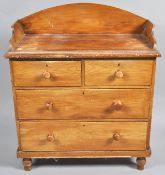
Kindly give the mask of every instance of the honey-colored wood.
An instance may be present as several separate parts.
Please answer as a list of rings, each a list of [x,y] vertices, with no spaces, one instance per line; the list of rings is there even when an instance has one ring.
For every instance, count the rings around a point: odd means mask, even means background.
[[[58,122],[44,121],[42,122],[20,122],[20,127],[21,149],[24,151],[78,151],[99,150],[146,150],[146,140],[147,126],[147,122],[104,122]],[[54,142],[47,141],[47,135],[53,133],[54,137]],[[113,138],[115,133],[116,135],[116,132],[120,134],[120,139]]]
[[[10,49],[16,49],[16,47],[21,43],[19,42],[23,39],[24,35],[24,32],[23,27],[20,21],[18,20],[12,27],[12,36],[9,42],[10,42]]]
[[[101,85],[95,86],[96,85],[85,86],[83,85],[79,87],[73,86],[69,86],[63,87],[65,86],[57,87],[59,86],[53,87],[54,86],[48,87],[44,86],[40,87],[42,86],[39,87],[31,86],[30,87],[26,86],[16,86],[15,89],[20,90],[48,90],[46,89],[53,90],[57,90],[61,89],[63,90],[68,89],[66,90],[84,89],[82,90],[87,89],[149,89],[152,87],[150,86],[138,86],[140,85],[133,86],[123,85],[119,86],[121,85],[113,86],[114,85],[110,86]]]
[[[47,34],[53,33],[64,34],[91,33],[110,33],[114,34],[119,33],[139,33],[143,30],[143,26],[146,20],[143,18],[131,13],[114,7],[97,4],[83,3],[79,3],[75,4],[69,4],[55,7],[44,10],[24,18],[21,21],[24,27],[25,32],[29,34],[34,33]],[[43,20],[37,20],[41,18]]]
[[[81,62],[79,61],[64,61],[56,62],[42,61],[38,62],[32,61],[22,61],[20,62],[18,61],[14,61],[11,63],[13,71],[14,86],[64,86],[80,86],[81,84]]]
[[[150,90],[144,89],[124,89],[126,90],[120,89],[88,89],[62,90],[63,89],[56,90],[52,90],[46,89],[48,90],[17,90],[16,95],[17,117],[20,119],[91,119],[126,118],[148,118],[148,114],[150,97]],[[52,105],[49,109],[48,104]]]
[[[32,167],[32,158],[82,158],[137,157],[137,169],[143,170],[147,157],[151,155],[150,142],[153,97],[154,93],[154,84],[156,57],[161,56],[156,47],[156,41],[153,34],[153,25],[150,21],[129,12],[113,7],[103,5],[86,3],[80,3],[78,4],[68,4],[43,10],[19,20],[12,26],[13,30],[10,42],[9,50],[4,56],[10,60],[11,75],[15,109],[18,144],[17,158],[23,158],[24,169],[30,171]]]
[[[120,157],[149,157],[151,153],[151,150],[149,149],[140,151],[142,150],[125,151],[127,150],[121,151],[59,151],[61,152],[55,151],[36,151],[38,152],[32,151],[24,151],[18,150],[17,153],[17,157],[20,158],[28,157],[31,158],[31,157],[36,158],[69,158],[103,158]]]
[[[150,46],[154,48],[156,48],[156,40],[153,33],[153,29],[154,25],[149,21],[147,19],[145,27],[143,32],[146,37],[150,43]]]
[[[120,49],[108,50],[102,50],[98,51],[99,49],[99,48],[95,50],[84,50],[78,51],[80,50],[68,51],[48,51],[30,52],[22,52],[22,53],[19,51],[10,51],[4,55],[5,57],[10,59],[11,60],[15,60],[19,59],[30,60],[30,59],[37,60],[55,60],[64,59],[71,60],[75,59],[75,60],[80,58],[87,59],[98,59],[102,58],[107,59],[121,58],[119,59],[131,58],[135,59],[140,58],[138,59],[145,58],[159,57],[161,56],[159,52],[156,50],[138,50],[140,49],[134,50],[126,50],[125,48],[118,50]],[[46,43],[44,47],[45,48],[47,48],[48,47]]]
[[[114,74],[115,77],[118,78],[123,78],[123,72],[119,70],[116,70]]]
[[[146,38],[143,37],[136,34],[131,34],[123,35],[125,34],[115,35],[111,34],[95,35],[97,34],[90,35],[85,34],[81,36],[82,35],[42,35],[37,34],[33,35],[25,35],[21,44],[21,45],[16,48],[16,51],[21,53],[28,52],[39,52],[43,51],[47,52],[52,51],[63,51],[66,47],[68,51],[81,50],[98,50],[96,49],[105,50],[117,49],[119,50],[125,48],[125,49],[129,49],[130,47],[135,50],[140,48],[142,51],[147,50],[151,50],[148,43],[147,42]],[[45,49],[45,45],[47,46]]]
[[[57,119],[59,120],[51,119],[49,120],[48,118],[48,120],[53,122],[60,121],[69,121],[67,122],[71,121],[80,122],[84,121],[89,122],[94,122],[92,121],[97,122],[104,122],[102,121],[107,122],[149,122],[150,119],[148,118],[123,118],[125,119],[121,118],[114,118],[110,119],[75,119],[77,120],[73,119],[66,120],[64,119]],[[47,119],[20,119],[17,121],[31,121],[35,122],[34,121],[38,122],[42,121],[46,121]]]
[[[155,77],[156,67],[156,59],[154,59],[153,70],[152,74],[152,78],[151,93],[151,97],[152,97],[150,101],[149,117],[150,119],[148,122],[148,130],[147,135],[148,133],[147,138],[147,146],[149,149],[150,145],[150,135],[151,129],[152,115],[153,102],[154,92]]]
[[[115,50],[121,50],[120,52],[124,49],[128,51],[130,47],[135,50],[135,53],[139,51],[136,50],[140,50],[147,53],[152,52],[152,49],[150,48],[146,38],[140,35],[140,36],[136,34],[131,34],[123,35],[125,34],[115,35],[110,34],[96,35],[88,35],[86,34],[81,36],[80,34],[78,35],[46,35],[42,35],[37,34],[33,35],[25,35],[21,43],[15,50],[16,53],[22,54],[26,53],[30,54],[34,53],[35,54],[45,54],[49,55],[50,53],[55,52],[59,53],[59,55],[65,53],[64,50],[67,49],[68,54],[71,53],[77,53],[74,51],[79,51],[84,52],[84,50],[92,51],[97,54],[98,53],[99,55],[98,49],[102,51],[105,55],[108,50],[109,54],[115,52]]]
[[[17,137],[18,145],[20,145],[20,138],[19,125],[19,121],[17,119],[17,113],[16,98],[15,87],[12,86],[13,99],[14,103],[15,118],[16,122],[16,127]],[[10,63],[12,62],[9,62],[10,66],[10,70],[11,82],[13,86],[13,80],[14,82],[13,77],[13,70],[11,64]]]
[[[31,15],[19,20],[21,34],[21,38],[18,32],[13,34],[12,38],[16,38],[11,44],[11,48],[5,56],[8,58],[27,58],[25,59],[33,58],[48,59],[63,58],[111,58],[118,57],[122,58],[127,57],[156,57],[160,55],[155,46],[156,42],[152,34],[152,30],[153,26],[152,23],[145,19],[129,12],[113,7],[97,4],[82,3],[78,4],[71,4],[50,8]],[[17,30],[18,21],[14,26],[14,30]]]
[[[55,140],[53,132],[52,134],[48,134],[47,137],[47,141],[52,142],[56,141]]]
[[[152,69],[153,65],[153,61],[151,60],[111,60],[107,61],[101,60],[95,61],[97,60],[94,60],[90,61],[85,61],[85,84],[88,85],[114,85],[112,86],[121,85],[131,85],[129,86],[138,85],[151,85]],[[116,71],[121,71],[123,75],[121,76],[123,77],[117,77],[116,75]]]
[[[120,101],[122,100],[114,100],[112,104],[112,109],[117,111],[121,110],[123,106],[123,102]]]
[[[119,141],[121,137],[121,135],[120,134],[116,132],[116,133],[113,134],[113,139],[117,141]]]

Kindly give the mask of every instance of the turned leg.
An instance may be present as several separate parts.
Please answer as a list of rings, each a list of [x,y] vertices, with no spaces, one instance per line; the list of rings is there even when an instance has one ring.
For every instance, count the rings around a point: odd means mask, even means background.
[[[24,170],[26,171],[30,171],[32,168],[32,159],[30,158],[24,158],[23,161]]]
[[[146,158],[144,157],[138,157],[136,161],[137,163],[137,169],[139,170],[143,170],[144,168],[144,166],[146,162]]]

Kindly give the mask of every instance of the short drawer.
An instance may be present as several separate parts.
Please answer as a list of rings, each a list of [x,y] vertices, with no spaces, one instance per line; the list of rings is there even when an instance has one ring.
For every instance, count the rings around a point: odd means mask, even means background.
[[[20,119],[98,119],[121,118],[148,118],[149,107],[150,101],[150,89],[97,89],[99,90],[89,89],[84,90],[78,89],[73,90],[63,89],[58,90],[16,90],[16,99],[17,117]]]
[[[94,151],[101,150],[145,150],[146,148],[147,124],[147,122],[73,122],[75,121],[69,122],[63,122],[58,121],[54,122],[52,121],[32,122],[20,122],[20,133],[21,149],[24,151],[85,151],[96,150]]]
[[[144,85],[148,86],[151,85],[153,60],[103,60],[94,61],[96,60],[91,61],[89,60],[90,61],[85,61],[85,84],[88,85],[118,86],[139,86]]]
[[[81,84],[81,62],[79,61],[13,61],[11,62],[13,77],[13,82],[15,86],[80,86]]]

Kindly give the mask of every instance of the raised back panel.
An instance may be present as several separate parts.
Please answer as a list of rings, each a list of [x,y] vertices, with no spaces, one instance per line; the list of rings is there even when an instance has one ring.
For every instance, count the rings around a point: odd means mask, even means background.
[[[20,20],[23,26],[25,33],[38,34],[91,34],[89,33],[96,34],[104,33],[111,34],[116,34],[120,33],[124,34],[129,33],[141,33],[144,27],[145,19],[126,11],[116,8],[109,6],[101,5],[97,4],[83,3],[79,3],[77,4],[69,4],[55,7],[47,9],[26,17]]]

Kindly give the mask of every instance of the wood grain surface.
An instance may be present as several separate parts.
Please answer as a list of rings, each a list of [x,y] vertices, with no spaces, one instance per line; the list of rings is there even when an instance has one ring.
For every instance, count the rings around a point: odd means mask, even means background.
[[[116,35],[112,34],[104,34],[100,35],[94,34],[91,35],[87,34],[79,35],[81,34],[69,35],[49,35],[34,34],[30,35],[25,35],[21,42],[21,46],[20,44],[15,50],[16,52],[23,53],[34,53],[60,51],[76,51],[83,50],[81,51],[88,50],[100,50],[104,51],[109,50],[122,50],[123,48],[127,49],[144,50],[151,49],[149,44],[147,38],[142,35],[134,34],[120,34]]]
[[[55,7],[44,10],[26,17],[21,20],[21,21],[24,26],[25,33],[33,34],[34,33],[46,34],[55,33],[61,34],[90,33],[114,33],[112,34],[121,33],[139,33],[144,29],[142,27],[146,20],[145,19],[134,14],[114,7],[97,4],[83,3],[78,3],[76,4],[69,4]]]
[[[118,89],[114,90],[110,89],[100,89],[83,90],[79,89],[75,90],[64,90],[61,89],[57,90],[16,90],[16,95],[17,117],[20,119],[81,119],[91,119],[126,118],[131,118],[135,119],[142,118],[148,118],[149,107],[150,97],[150,90],[144,89],[124,89],[126,90]],[[122,106],[119,110],[117,104],[115,107],[114,103],[117,99],[121,101]],[[48,107],[50,103],[52,105],[50,109]]]
[[[88,85],[115,85],[113,86],[120,85],[124,85],[128,86],[137,85],[151,85],[152,77],[153,60],[106,60],[108,61],[101,60],[95,61],[97,60],[94,60],[90,61],[85,61],[85,84]],[[121,71],[123,73],[123,77],[119,78],[115,75],[117,71]]]
[[[74,151],[107,150],[146,150],[146,140],[147,126],[147,122],[87,122],[59,122],[45,121],[43,122],[20,122],[20,131],[21,145],[21,149],[25,151],[71,151],[76,150]],[[115,133],[120,133],[120,138],[117,142],[113,137]],[[50,134],[53,135],[54,139],[53,141],[49,141],[46,137]]]
[[[127,150],[121,151],[120,150],[116,151],[110,150],[112,151],[21,151],[19,148],[17,152],[17,157],[20,158],[25,158],[23,157],[29,158],[33,157],[34,158],[107,158],[124,157],[122,158],[131,157],[150,157],[151,153],[151,149],[142,150],[138,150],[128,151]]]
[[[112,58],[117,57],[121,58],[126,57],[144,57],[156,57],[161,55],[156,48],[156,41],[152,33],[153,26],[151,22],[132,13],[114,7],[96,4],[84,3],[77,4],[71,4],[50,8],[31,15],[21,19],[14,24],[13,27],[14,32],[10,42],[11,48],[4,56],[11,59],[19,58],[30,59],[28,58],[39,59],[80,58]]]
[[[20,61],[15,61],[11,63],[11,64],[13,71],[13,77],[14,85],[17,86],[67,86],[80,86],[81,84],[81,62],[79,61],[62,61],[58,62],[54,61],[55,62],[43,61],[38,62],[28,61],[30,62],[26,61],[18,62]],[[50,74],[50,76],[46,78],[44,74],[46,72]]]

